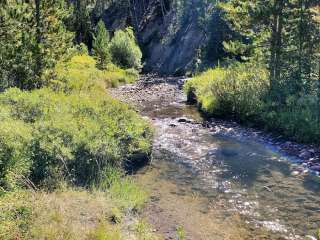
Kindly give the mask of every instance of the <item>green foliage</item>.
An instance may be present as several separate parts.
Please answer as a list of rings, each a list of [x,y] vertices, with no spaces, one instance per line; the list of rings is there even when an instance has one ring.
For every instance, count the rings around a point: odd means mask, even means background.
[[[32,92],[22,92],[17,89],[11,89],[0,96],[1,109],[9,109],[7,129],[0,132],[5,131],[2,138],[1,163],[1,176],[8,176],[11,170],[17,174],[21,172],[28,172],[28,166],[32,163],[32,177],[35,182],[55,186],[60,180],[67,180],[79,184],[87,184],[94,181],[103,173],[105,168],[109,166],[120,166],[122,162],[136,152],[150,152],[150,141],[151,134],[146,123],[141,120],[134,111],[127,106],[100,93],[96,92],[93,96],[82,94],[69,94],[59,93],[46,89],[37,90]],[[17,165],[23,169],[16,171]]]
[[[63,0],[43,0],[38,7],[32,2],[10,1],[10,3],[3,3],[1,6],[0,41],[0,90],[14,86],[24,89],[29,89],[38,88],[46,84],[53,74],[53,68],[58,60],[62,57],[71,44],[72,35],[65,29],[64,22],[68,16],[69,12]]]
[[[19,182],[24,181],[23,177],[28,175],[31,163],[30,153],[28,148],[32,138],[31,133],[30,126],[22,121],[13,121],[8,117],[1,114],[0,143],[0,188],[6,189],[10,189],[14,188],[16,183]]]
[[[261,0],[254,1],[246,0],[231,0],[218,4],[223,11],[223,17],[228,23],[230,28],[240,34],[238,41],[224,42],[225,50],[236,56],[241,56],[245,60],[258,61],[268,65],[270,86],[269,91],[269,97],[268,101],[281,105],[286,105],[288,99],[296,98],[297,100],[302,96],[306,98],[310,96],[316,96],[315,92],[320,92],[318,81],[319,77],[320,32],[319,24],[318,11],[316,1],[312,0],[267,1]],[[292,106],[287,106],[282,109],[289,112]]]
[[[69,61],[65,62],[62,61],[58,63],[55,70],[56,76],[56,80],[51,81],[50,87],[55,90],[60,90],[67,93],[74,92],[74,93],[91,92],[97,91],[100,92],[104,92],[106,87],[114,87],[120,84],[129,83],[135,82],[138,77],[138,73],[134,70],[130,69],[126,70],[121,69],[111,64],[108,65],[107,70],[100,70],[96,68],[96,61],[91,57],[87,55],[74,55]]]
[[[217,68],[209,70],[187,82],[184,87],[185,91],[190,95],[195,95],[197,101],[199,106],[203,112],[209,115],[224,117],[232,117],[236,120],[245,123],[252,123],[284,135],[291,139],[302,142],[313,143],[319,143],[320,136],[319,113],[319,104],[317,95],[313,94],[298,96],[290,95],[285,100],[285,104],[280,104],[274,100],[268,93],[270,88],[268,80],[269,76],[267,70],[263,67],[246,63],[238,63],[225,68]]]
[[[261,112],[263,105],[263,100],[268,88],[268,75],[266,69],[261,66],[256,66],[249,64],[234,64],[227,68],[215,68],[197,76],[185,84],[184,88],[187,93],[191,91],[195,94],[200,108],[206,113],[210,115],[227,116],[232,116],[240,121],[256,119],[257,115]]]
[[[318,8],[313,0],[266,1],[260,0],[255,1],[245,0],[220,1],[219,6],[224,19],[232,30],[238,33],[238,38],[224,42],[224,49],[235,58],[241,58],[244,62],[232,65],[225,69],[214,69],[197,77],[185,86],[189,96],[195,95],[204,112],[225,117],[230,116],[239,121],[259,124],[267,128],[297,141],[319,143],[320,129],[319,121],[320,117],[319,58],[320,49],[319,28],[320,21],[317,16]]]
[[[277,130],[286,136],[290,138],[301,142],[312,143],[319,143],[320,135],[320,127],[318,115],[319,107],[317,97],[309,95],[310,96],[291,96],[286,99],[286,105],[280,105],[269,99],[266,103],[264,110],[262,114],[262,118],[265,125],[269,130]]]
[[[101,20],[100,20],[97,25],[96,35],[94,35],[93,40],[93,54],[96,56],[97,60],[97,66],[101,69],[105,69],[109,63],[110,63],[111,59],[109,51],[109,45],[110,37],[108,32],[103,21]]]
[[[119,30],[115,32],[114,36],[111,41],[110,46],[110,51],[112,58],[112,62],[119,66],[123,68],[132,68],[139,69],[141,68],[141,64],[142,54],[140,49],[136,41],[132,28],[127,28],[124,30]]]
[[[145,203],[147,199],[147,195],[145,191],[144,191],[138,186],[137,186],[131,178],[125,177],[125,178],[115,181],[108,190],[108,192],[111,197],[111,199],[115,199],[116,200],[116,204],[118,205],[120,209],[139,210],[142,208]]]
[[[70,61],[58,65],[56,69],[57,80],[52,82],[51,89],[45,88],[28,92],[23,92],[17,89],[10,89],[0,95],[0,118],[4,127],[0,131],[0,164],[1,188],[10,189],[21,182],[20,180],[31,178],[35,183],[42,184],[53,188],[58,185],[60,181],[65,181],[85,185],[93,183],[102,177],[110,166],[120,167],[123,161],[130,158],[132,154],[139,152],[148,153],[150,149],[151,132],[148,124],[139,117],[133,109],[105,94],[105,83],[110,84],[112,72],[102,71],[95,68],[95,60],[87,55],[73,57]],[[126,78],[126,72],[113,66],[113,70],[124,79],[116,81],[131,81],[132,76]]]
[[[92,34],[91,34],[94,28],[93,25],[92,21],[91,14],[92,13],[90,5],[93,1],[91,0],[77,0],[75,1],[71,1],[72,7],[72,13],[69,17],[67,23],[68,28],[73,32],[75,32],[75,41],[78,45],[79,44],[83,43],[87,45],[91,45],[92,38]]]
[[[180,226],[177,228],[177,234],[178,240],[185,240],[186,238],[186,233],[184,228]]]

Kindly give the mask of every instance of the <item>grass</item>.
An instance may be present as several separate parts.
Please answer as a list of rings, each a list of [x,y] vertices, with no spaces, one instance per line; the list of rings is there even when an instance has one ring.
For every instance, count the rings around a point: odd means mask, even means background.
[[[152,133],[148,123],[139,116],[133,108],[113,98],[106,93],[106,83],[111,84],[114,78],[116,82],[129,82],[134,81],[134,73],[113,67],[108,71],[100,71],[95,66],[95,60],[86,55],[74,56],[70,61],[59,64],[56,71],[56,80],[48,87],[27,92],[15,88],[9,89],[0,95],[0,119],[4,128],[0,128],[0,187],[11,189],[20,184],[23,179],[31,179],[34,183],[53,189],[57,183],[65,180],[83,186],[96,181],[108,166],[121,166],[124,161],[128,160],[136,153],[150,154]]]
[[[179,226],[176,231],[177,233],[178,240],[185,240],[186,238],[186,234],[185,229],[181,226]]]
[[[90,191],[79,188],[67,188],[55,191],[50,193],[42,191],[21,190],[5,194],[0,197],[0,239],[5,240],[22,239],[26,240],[37,239],[58,240],[109,240],[131,239],[124,236],[132,236],[132,239],[146,239],[150,240],[159,239],[151,231],[151,229],[146,222],[142,221],[133,209],[138,206],[141,206],[147,199],[147,194],[132,180],[127,177],[124,179],[119,179],[109,191],[95,190]],[[117,215],[118,221],[114,221],[115,215]],[[124,221],[128,216],[131,221]],[[122,189],[118,186],[124,186]]]
[[[113,98],[106,93],[107,87],[134,82],[137,78],[137,73],[133,70],[123,70],[111,65],[104,71],[98,70],[94,59],[82,53],[58,64],[55,70],[55,77],[48,87],[26,92],[13,87],[0,94],[0,119],[2,126],[0,130],[0,240],[7,240],[98,240],[139,239],[135,226],[139,219],[138,212],[147,201],[148,195],[129,177],[120,170],[124,161],[129,160],[131,156],[140,153],[150,154],[152,133],[148,123],[139,116],[133,108]],[[151,240],[153,235],[148,233]],[[125,220],[130,217],[130,222]]]
[[[286,95],[284,86],[281,102],[276,102],[270,93],[269,76],[267,69],[262,65],[250,63],[234,63],[227,67],[223,68],[218,67],[207,71],[196,76],[184,84],[184,89],[188,95],[190,100],[196,100],[199,109],[209,117],[214,116],[231,119],[249,125],[253,125],[284,136],[288,139],[304,143],[320,143],[319,104],[317,92],[309,94]]]
[[[144,205],[146,201],[146,193],[140,189],[137,185],[135,185],[132,179],[128,177],[125,177],[122,181],[118,181],[113,184],[112,185],[109,190],[109,192],[111,199],[117,200],[117,205],[122,209],[137,210],[141,210]]]
[[[96,91],[103,90],[108,87],[115,87],[121,84],[131,83],[135,82],[138,78],[138,73],[135,69],[130,69],[124,70],[112,64],[108,65],[106,70],[100,70],[96,68],[96,60],[90,56],[83,54],[85,55],[78,55],[74,56],[69,60],[60,62],[56,67],[55,72],[56,76],[54,80],[51,81],[51,87],[56,90],[60,90],[66,92],[80,92]]]

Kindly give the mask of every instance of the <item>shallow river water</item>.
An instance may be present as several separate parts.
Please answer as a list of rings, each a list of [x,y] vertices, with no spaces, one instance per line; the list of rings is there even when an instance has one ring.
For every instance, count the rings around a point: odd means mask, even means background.
[[[155,134],[153,156],[151,164],[138,172],[136,178],[151,195],[151,203],[145,215],[160,233],[164,234],[167,239],[175,239],[175,228],[182,225],[185,230],[188,239],[200,240],[247,239],[315,239],[315,230],[320,227],[320,185],[318,177],[306,174],[298,175],[292,174],[292,168],[297,160],[284,155],[271,146],[242,137],[226,135],[222,133],[212,132],[209,128],[201,126],[202,119],[194,106],[188,106],[185,102],[185,95],[175,86],[168,86],[171,94],[164,96],[160,94],[156,97],[153,89],[146,90],[153,96],[139,103],[140,112],[151,120],[155,128]]]

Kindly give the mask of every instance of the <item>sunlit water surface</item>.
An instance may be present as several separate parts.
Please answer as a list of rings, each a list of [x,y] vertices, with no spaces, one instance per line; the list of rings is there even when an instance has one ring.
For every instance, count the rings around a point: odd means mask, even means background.
[[[147,186],[154,196],[153,204],[158,205],[174,215],[188,228],[193,230],[198,239],[314,239],[316,229],[320,227],[320,185],[318,178],[308,175],[294,176],[291,169],[296,160],[283,155],[270,146],[243,138],[226,136],[222,134],[212,133],[209,129],[194,123],[178,122],[183,117],[201,123],[201,118],[194,107],[185,105],[183,94],[174,102],[165,104],[161,101],[146,102],[141,112],[152,119],[156,129],[152,164],[146,169],[141,170],[137,176],[138,180]]]

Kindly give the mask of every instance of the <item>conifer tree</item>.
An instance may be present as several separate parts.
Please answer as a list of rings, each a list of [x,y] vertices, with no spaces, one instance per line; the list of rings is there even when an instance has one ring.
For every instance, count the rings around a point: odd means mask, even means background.
[[[2,89],[12,86],[18,87],[22,89],[28,89],[39,88],[46,84],[52,76],[54,66],[72,44],[72,34],[66,30],[64,22],[69,13],[64,0],[36,0],[29,2],[13,0],[2,5],[1,12],[2,19],[0,29],[0,39],[1,37],[0,52],[1,65],[0,74],[1,78],[0,87]]]
[[[103,21],[101,20],[100,20],[97,25],[96,34],[94,35],[93,44],[93,53],[95,56],[97,60],[97,64],[100,69],[106,69],[108,62],[109,64],[111,60],[109,51],[109,47],[110,37],[108,32]]]
[[[319,52],[320,37],[319,30],[320,32],[319,24],[316,20],[317,13],[313,10],[318,6],[315,0],[274,0],[270,1],[262,0],[232,0],[225,3],[219,4],[225,13],[224,17],[229,23],[232,29],[241,34],[240,42],[232,43],[225,43],[226,49],[237,50],[236,54],[250,53],[251,60],[255,61],[259,60],[268,65],[270,76],[270,97],[276,102],[285,104],[288,97],[292,95],[297,96],[304,94],[313,94],[315,87],[315,81],[319,76],[317,69],[317,55]]]

